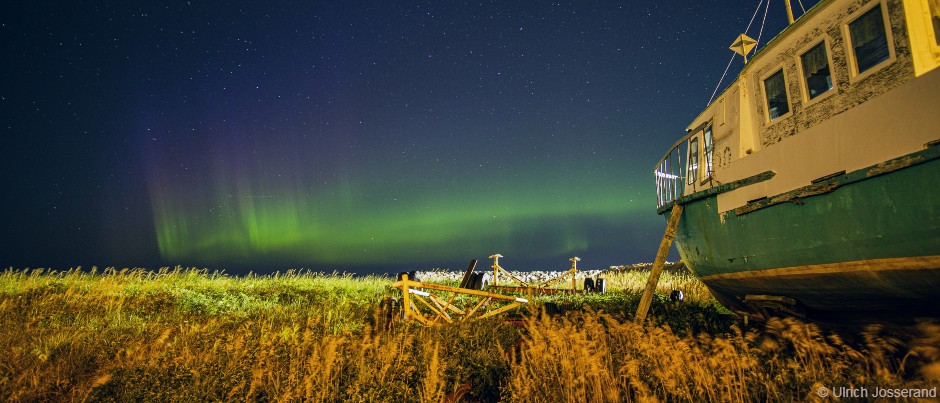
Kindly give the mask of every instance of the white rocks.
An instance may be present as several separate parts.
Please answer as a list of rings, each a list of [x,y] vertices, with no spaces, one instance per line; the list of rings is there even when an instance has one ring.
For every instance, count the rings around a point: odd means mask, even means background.
[[[512,275],[521,280],[531,284],[539,284],[562,275],[567,271],[531,271],[527,272],[506,270]],[[425,282],[433,282],[454,281],[459,282],[462,278],[465,272],[463,271],[453,271],[442,269],[434,269],[426,271],[420,271],[420,278]],[[577,279],[582,279],[588,277],[595,277],[607,270],[579,270],[576,276]],[[478,272],[488,273],[490,279],[493,275],[492,268],[485,270],[474,270]],[[501,274],[500,279],[505,278]]]

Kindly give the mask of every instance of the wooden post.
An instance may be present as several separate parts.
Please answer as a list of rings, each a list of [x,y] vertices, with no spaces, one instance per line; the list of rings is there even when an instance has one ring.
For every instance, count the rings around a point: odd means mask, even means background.
[[[499,254],[495,254],[490,256],[489,257],[489,258],[494,259],[494,264],[492,266],[494,272],[493,273],[492,285],[494,286],[498,286],[498,270],[502,267],[500,267],[498,262],[500,257],[504,257],[503,256]]]
[[[675,203],[672,208],[672,212],[668,221],[666,230],[662,240],[647,283],[638,308],[635,318],[636,323],[644,323],[647,314],[667,256],[677,229],[678,223],[684,207],[681,204]]]
[[[572,266],[569,271],[571,274],[572,280],[571,278],[572,286],[572,292],[576,292],[576,280],[577,266],[577,262],[581,260],[580,258],[575,256],[570,259],[568,259],[572,262]]]
[[[403,295],[402,299],[404,312],[403,320],[407,320],[411,315],[412,317],[411,308],[410,293],[408,283],[409,278],[407,273],[402,273],[402,280],[401,278]]]

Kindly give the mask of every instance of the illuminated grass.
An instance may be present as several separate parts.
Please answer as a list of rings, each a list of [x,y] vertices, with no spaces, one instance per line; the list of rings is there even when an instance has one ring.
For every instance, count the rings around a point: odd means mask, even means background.
[[[765,327],[742,328],[711,299],[703,285],[694,278],[664,274],[662,291],[684,289],[688,301],[679,305],[658,294],[651,314],[658,325],[643,327],[629,322],[645,281],[642,272],[608,275],[609,294],[551,299],[539,296],[523,314],[523,327],[497,320],[426,328],[399,322],[387,330],[376,308],[384,296],[396,295],[389,278],[290,272],[271,276],[233,277],[199,270],[167,269],[152,273],[140,269],[97,272],[5,271],[0,280],[0,400],[189,400],[440,401],[446,394],[470,401],[615,401],[655,399],[702,401],[805,400],[813,397],[819,386],[871,387],[934,387],[940,382],[940,326],[925,323],[903,335],[889,328],[873,327],[860,331],[858,339],[850,342],[798,321],[772,321]],[[569,311],[559,316],[539,315],[538,305],[551,301]]]

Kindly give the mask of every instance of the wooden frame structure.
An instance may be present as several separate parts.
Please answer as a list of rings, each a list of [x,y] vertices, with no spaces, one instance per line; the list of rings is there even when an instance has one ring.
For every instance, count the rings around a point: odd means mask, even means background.
[[[407,273],[403,273],[400,279],[391,285],[402,292],[402,310],[404,319],[412,318],[424,325],[429,326],[442,321],[449,323],[462,322],[486,318],[506,312],[527,303],[527,299],[469,289],[441,285],[410,280]],[[470,298],[458,298],[461,294]]]
[[[539,284],[532,284],[519,279],[508,272],[499,265],[499,258],[504,257],[499,254],[495,254],[489,257],[494,259],[493,270],[493,277],[492,284],[488,287],[491,289],[510,292],[517,292],[527,294],[569,294],[578,293],[576,285],[576,276],[578,272],[577,263],[581,259],[577,257],[573,257],[568,260],[572,262],[571,268],[565,272],[557,276]],[[571,289],[557,288],[549,288],[570,276],[571,280]],[[500,273],[519,285],[499,285],[499,278]]]

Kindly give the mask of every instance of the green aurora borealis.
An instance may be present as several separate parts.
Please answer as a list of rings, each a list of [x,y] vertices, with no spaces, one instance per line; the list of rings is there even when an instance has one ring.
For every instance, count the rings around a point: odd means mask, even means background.
[[[499,175],[500,169],[488,169],[491,175],[477,176],[441,173],[422,176],[401,177],[377,168],[339,176],[329,175],[326,181],[303,175],[303,164],[293,165],[277,159],[229,164],[220,163],[199,170],[213,172],[210,176],[188,176],[183,172],[157,172],[149,189],[160,255],[169,261],[194,260],[216,264],[262,260],[297,262],[301,264],[345,266],[390,265],[406,263],[443,266],[497,252],[510,256],[524,257],[529,264],[538,259],[556,259],[561,268],[568,256],[599,248],[614,252],[625,247],[631,235],[624,232],[632,213],[642,213],[649,204],[628,198],[627,186],[611,190],[610,181],[616,175],[559,167],[555,172],[507,165],[508,175]],[[593,263],[619,265],[620,261]],[[422,170],[416,166],[411,171],[415,175]]]

